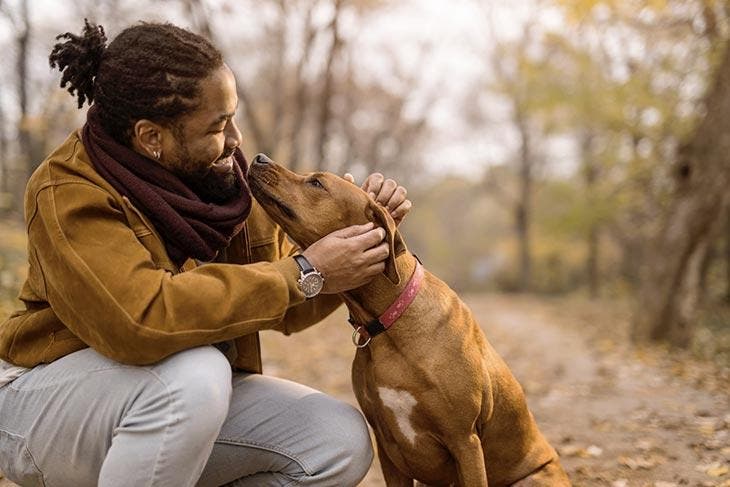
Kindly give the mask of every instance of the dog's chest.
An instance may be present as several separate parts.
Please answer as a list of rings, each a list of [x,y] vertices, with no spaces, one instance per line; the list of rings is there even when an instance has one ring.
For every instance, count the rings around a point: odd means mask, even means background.
[[[360,405],[372,427],[381,446],[388,452],[388,456],[402,471],[421,478],[437,478],[439,471],[448,470],[449,455],[438,440],[436,431],[430,423],[432,404],[415,390],[409,386],[414,384],[404,363],[394,360],[386,365],[381,362],[377,365],[361,356],[353,365],[353,380],[354,390]]]
[[[382,364],[377,368],[368,358],[359,355],[353,366],[353,379],[354,389],[359,403],[370,420],[386,430],[388,435],[400,443],[415,444],[417,435],[416,412],[419,407],[417,396],[406,386],[407,382],[397,373],[398,363],[392,364],[394,368],[390,369]]]
[[[417,405],[417,401],[413,394],[406,390],[387,387],[378,387],[374,389],[377,396],[376,401],[380,402],[384,410],[391,418],[390,424],[392,429],[397,430],[391,432],[395,435],[404,437],[409,443],[415,445],[417,435],[413,419],[414,412]]]

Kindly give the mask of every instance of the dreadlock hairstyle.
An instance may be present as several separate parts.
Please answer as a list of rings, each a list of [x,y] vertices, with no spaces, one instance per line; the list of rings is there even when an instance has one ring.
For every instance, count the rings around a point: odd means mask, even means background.
[[[222,55],[208,40],[196,34],[168,23],[141,23],[125,29],[107,46],[103,27],[89,22],[85,19],[85,25],[81,37],[70,33],[60,34],[56,39],[65,41],[55,44],[49,58],[51,68],[56,67],[63,73],[60,86],[77,96],[79,109],[85,102],[96,105],[103,128],[120,143],[130,146],[134,123],[142,118],[175,127],[177,118],[198,108],[200,91],[199,82],[223,64]]]

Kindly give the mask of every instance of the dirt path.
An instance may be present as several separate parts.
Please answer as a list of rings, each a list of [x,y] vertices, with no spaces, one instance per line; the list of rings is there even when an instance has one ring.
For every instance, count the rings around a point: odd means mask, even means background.
[[[524,388],[531,408],[542,430],[558,450],[575,486],[643,487],[714,486],[730,487],[730,373],[657,349],[637,350],[627,345],[627,314],[614,307],[567,300],[546,300],[488,295],[465,296],[494,347],[505,359]],[[356,405],[350,386],[350,363],[354,352],[343,309],[320,325],[290,338],[276,333],[263,333],[263,341],[266,372],[310,385]],[[376,461],[361,487],[380,487],[384,484]],[[9,485],[0,480],[0,487]]]
[[[608,486],[613,487],[730,486],[730,375],[727,370],[724,377],[712,368],[656,350],[637,350],[627,346],[627,313],[615,309],[566,300],[548,301],[531,298],[485,295],[473,295],[465,297],[496,350],[503,356],[526,391],[529,403],[544,433],[561,454],[564,464],[576,486]],[[353,352],[344,313],[337,314],[319,327],[289,338],[268,333],[264,338],[266,366],[271,373],[310,384],[354,404],[349,381],[349,367]],[[361,485],[367,487],[384,486],[377,463]]]
[[[618,313],[616,323],[603,322],[586,307],[582,316],[575,316],[571,307],[555,303],[549,305],[528,299],[471,297],[466,300],[480,319],[491,342],[503,356],[525,388],[530,405],[542,429],[558,449],[575,485],[644,486],[668,487],[672,485],[711,486],[730,486],[730,393],[708,367],[668,358],[658,350],[636,350],[616,344],[624,342],[626,333],[624,317]]]

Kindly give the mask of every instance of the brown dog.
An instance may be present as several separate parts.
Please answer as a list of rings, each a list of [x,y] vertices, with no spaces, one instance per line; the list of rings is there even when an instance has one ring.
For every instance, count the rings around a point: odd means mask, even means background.
[[[417,270],[417,259],[409,253],[388,212],[354,184],[330,173],[296,174],[258,154],[251,165],[248,178],[254,196],[272,218],[304,249],[328,233],[347,226],[372,221],[385,228],[391,251],[383,274],[364,287],[342,294],[360,334],[352,371],[353,388],[358,401],[375,434],[381,466],[388,486],[413,486],[413,479],[431,485],[490,486],[569,486],[570,482],[559,462],[557,454],[540,432],[526,404],[522,389],[506,365],[490,345],[467,307],[447,285],[430,273]],[[402,313],[386,332],[372,338],[360,325],[370,324],[395,302],[402,303]],[[401,294],[414,296],[411,302],[403,301]]]

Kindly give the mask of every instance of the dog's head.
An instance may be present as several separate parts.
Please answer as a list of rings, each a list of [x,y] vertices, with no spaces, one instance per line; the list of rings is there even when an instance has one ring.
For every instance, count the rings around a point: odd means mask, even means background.
[[[376,202],[363,190],[346,180],[332,173],[320,172],[299,175],[277,164],[264,155],[259,153],[253,160],[248,171],[248,181],[253,195],[273,220],[301,247],[305,248],[331,232],[353,225],[372,222],[386,230],[386,240],[390,246],[390,253],[386,265],[385,275],[394,283],[398,283],[400,279],[395,264],[395,257],[405,250],[405,246],[393,220],[386,208]]]

